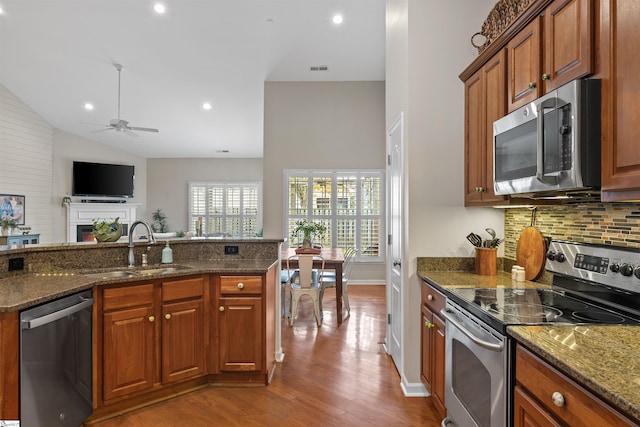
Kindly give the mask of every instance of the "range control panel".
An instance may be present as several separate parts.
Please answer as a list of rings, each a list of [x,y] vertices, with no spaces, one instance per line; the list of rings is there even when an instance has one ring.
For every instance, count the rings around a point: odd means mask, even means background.
[[[559,241],[552,241],[548,249],[547,255],[546,270],[551,272],[584,279],[616,288],[640,293],[640,251],[634,249]]]

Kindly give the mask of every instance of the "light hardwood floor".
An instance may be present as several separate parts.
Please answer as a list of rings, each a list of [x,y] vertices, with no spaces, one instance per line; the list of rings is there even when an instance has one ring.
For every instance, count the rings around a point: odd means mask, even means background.
[[[210,387],[101,422],[93,425],[99,427],[139,427],[280,426],[422,426],[435,427],[440,425],[440,419],[429,397],[404,397],[400,388],[400,377],[391,359],[384,351],[386,306],[384,286],[350,286],[351,315],[338,328],[335,317],[335,292],[328,289],[324,297],[324,323],[319,329],[316,325],[310,298],[303,298],[300,302],[298,318],[293,328],[283,319],[282,345],[285,351],[285,361],[278,364],[272,383],[265,387]]]

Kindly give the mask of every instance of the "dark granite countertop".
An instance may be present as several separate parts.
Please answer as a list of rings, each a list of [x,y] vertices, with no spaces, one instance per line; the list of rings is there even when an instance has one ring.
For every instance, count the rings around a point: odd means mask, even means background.
[[[589,325],[573,326],[546,326],[510,326],[507,332],[518,341],[545,360],[591,391],[602,399],[637,421],[640,420],[640,360],[637,356],[640,352],[640,326],[618,326],[614,325],[598,326]]]
[[[266,272],[276,263],[278,259],[244,259],[228,260],[197,261],[177,264],[150,265],[144,268],[140,267],[129,268],[125,267],[109,269],[85,270],[75,270],[31,273],[0,279],[0,312],[17,311],[100,285],[149,280],[198,274],[214,273],[225,274],[261,274]],[[101,277],[97,272],[120,271],[129,271],[138,272],[153,269],[164,270],[154,274],[149,274],[120,277]]]

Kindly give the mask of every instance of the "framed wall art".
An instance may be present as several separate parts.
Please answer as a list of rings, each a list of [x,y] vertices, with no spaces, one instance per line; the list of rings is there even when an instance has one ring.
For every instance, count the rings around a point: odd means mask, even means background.
[[[18,227],[20,225],[25,225],[25,196],[19,195],[0,194],[0,219],[12,219]]]

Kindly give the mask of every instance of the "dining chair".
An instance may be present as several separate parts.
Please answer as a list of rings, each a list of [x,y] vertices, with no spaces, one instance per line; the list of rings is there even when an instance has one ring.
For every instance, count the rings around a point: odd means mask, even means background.
[[[295,271],[290,268],[289,261],[297,259],[298,263],[298,269],[297,274],[290,274],[290,299],[291,303],[290,321],[290,325],[293,326],[297,313],[298,303],[302,295],[307,295],[313,299],[314,309],[317,324],[320,326],[322,322],[320,306],[320,293],[324,267],[324,260],[321,256],[308,254],[300,254],[288,258],[287,263],[287,271]],[[314,261],[320,261],[320,268],[315,268],[317,274],[314,274]]]
[[[348,283],[351,270],[353,263],[353,259],[357,251],[355,248],[346,248],[344,252],[345,261],[343,266],[342,277],[342,294],[344,305],[348,313],[350,314],[350,307],[348,295]],[[328,288],[336,288],[336,276],[335,269],[324,273],[321,283],[320,298],[320,307],[322,310],[322,299],[324,294],[324,290]]]

